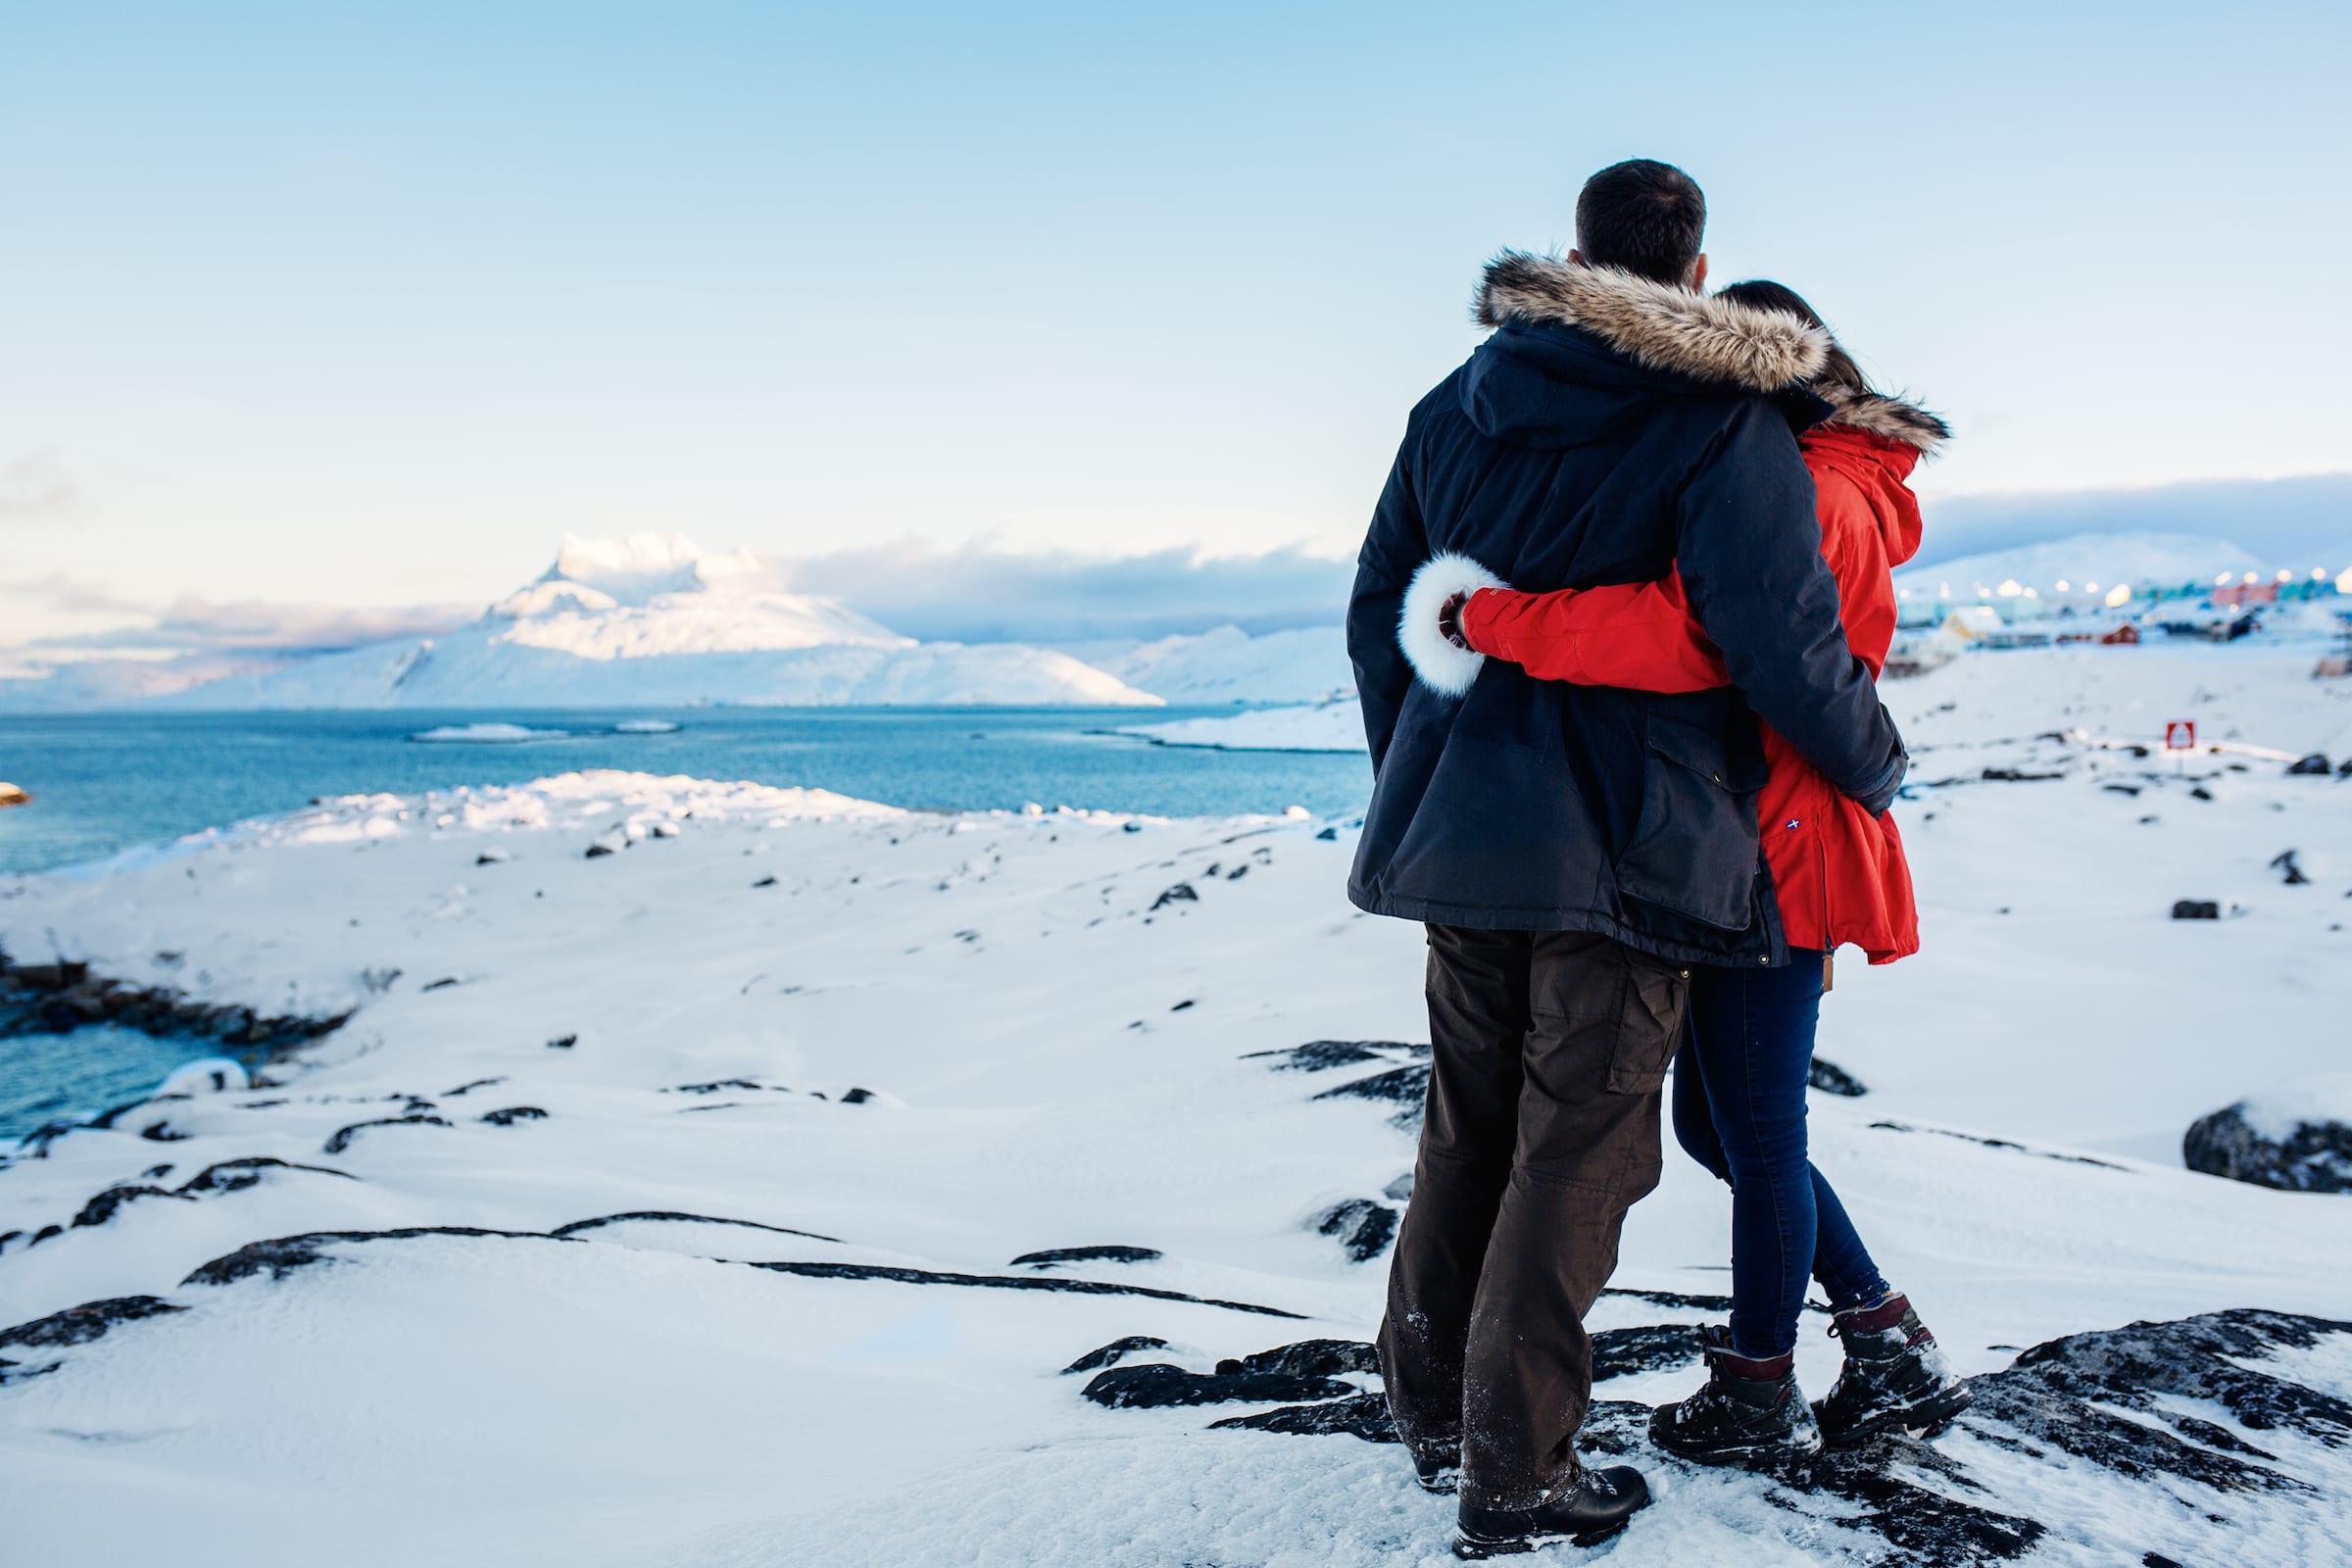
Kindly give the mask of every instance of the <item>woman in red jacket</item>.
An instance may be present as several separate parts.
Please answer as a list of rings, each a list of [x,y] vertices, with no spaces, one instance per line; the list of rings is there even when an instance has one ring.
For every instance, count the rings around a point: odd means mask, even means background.
[[[1838,791],[1770,727],[1763,728],[1769,778],[1759,796],[1760,834],[1791,960],[1787,968],[1694,968],[1689,1033],[1675,1071],[1674,1123],[1684,1149],[1734,1188],[1734,1302],[1729,1329],[1708,1329],[1706,1387],[1656,1414],[1651,1433],[1660,1446],[1705,1462],[1776,1465],[1886,1430],[1938,1428],[1969,1401],[1909,1301],[1886,1286],[1833,1190],[1806,1158],[1804,1099],[1829,954],[1848,942],[1882,964],[1918,951],[1916,911],[1901,840],[1890,815],[1876,817]],[[1834,412],[1799,439],[1816,490],[1823,552],[1838,580],[1848,646],[1878,674],[1897,623],[1892,571],[1918,551],[1922,518],[1907,476],[1949,433],[1932,413],[1874,391],[1848,354],[1833,346],[1827,368],[1808,385]],[[1721,659],[1693,617],[1678,575],[1659,582],[1535,594],[1489,588],[1458,606],[1458,640],[1478,653],[1521,664],[1535,677],[1674,694],[1729,684]],[[1791,1353],[1809,1275],[1823,1281],[1846,1350],[1844,1371],[1827,1398],[1809,1408],[1794,1384]],[[1721,291],[1739,303],[1823,321],[1801,298],[1779,284],[1749,281]]]

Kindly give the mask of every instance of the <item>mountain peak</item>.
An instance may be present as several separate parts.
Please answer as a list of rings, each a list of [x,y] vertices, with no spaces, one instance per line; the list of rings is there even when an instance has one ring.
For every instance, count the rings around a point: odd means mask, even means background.
[[[576,584],[615,604],[644,605],[660,594],[719,591],[784,592],[787,586],[781,569],[749,551],[709,554],[693,538],[678,532],[642,532],[619,538],[589,539],[566,533],[555,563],[539,580],[543,584]]]

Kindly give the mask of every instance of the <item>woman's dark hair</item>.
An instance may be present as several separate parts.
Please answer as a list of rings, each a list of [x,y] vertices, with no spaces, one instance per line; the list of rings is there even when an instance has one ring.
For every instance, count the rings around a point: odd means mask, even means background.
[[[1828,322],[1799,295],[1788,286],[1771,280],[1755,279],[1733,283],[1718,291],[1718,297],[1751,308],[1795,316],[1829,334]],[[1837,386],[1865,394],[1874,390],[1854,360],[1832,335],[1829,357],[1823,368],[1813,379],[1813,383]]]

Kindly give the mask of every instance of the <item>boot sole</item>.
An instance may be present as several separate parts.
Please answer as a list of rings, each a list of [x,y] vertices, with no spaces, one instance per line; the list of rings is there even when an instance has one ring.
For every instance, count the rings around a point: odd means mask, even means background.
[[[1627,1519],[1595,1531],[1573,1533],[1547,1533],[1523,1537],[1492,1539],[1467,1536],[1457,1533],[1452,1544],[1452,1554],[1460,1560],[1481,1560],[1493,1557],[1530,1552],[1551,1545],[1564,1544],[1580,1547],[1596,1545],[1623,1532],[1631,1522]]]
[[[1973,1393],[1963,1383],[1938,1393],[1917,1403],[1879,1412],[1827,1440],[1830,1446],[1842,1449],[1860,1446],[1875,1438],[1897,1431],[1926,1440],[1938,1434],[1973,1403]]]

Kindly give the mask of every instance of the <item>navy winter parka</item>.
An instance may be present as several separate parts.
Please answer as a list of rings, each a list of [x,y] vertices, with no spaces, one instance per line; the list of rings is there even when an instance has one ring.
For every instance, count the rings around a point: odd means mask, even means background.
[[[1348,891],[1359,908],[1466,928],[1596,931],[1657,956],[1690,961],[1782,962],[1787,956],[1758,846],[1756,799],[1766,771],[1754,716],[1761,714],[1838,789],[1878,811],[1893,797],[1907,764],[1898,734],[1841,633],[1837,586],[1822,557],[1813,489],[1792,430],[1827,412],[1800,389],[1821,365],[1827,338],[1804,320],[1578,264],[1507,253],[1489,268],[1477,312],[1494,333],[1416,407],[1363,547],[1347,625],[1376,780]],[[1670,696],[1535,680],[1515,665],[1488,660],[1460,697],[1416,680],[1399,642],[1399,614],[1414,572],[1442,552],[1467,557],[1512,587],[1534,591],[1655,580],[1678,568],[1701,625],[1725,657],[1733,687]]]

